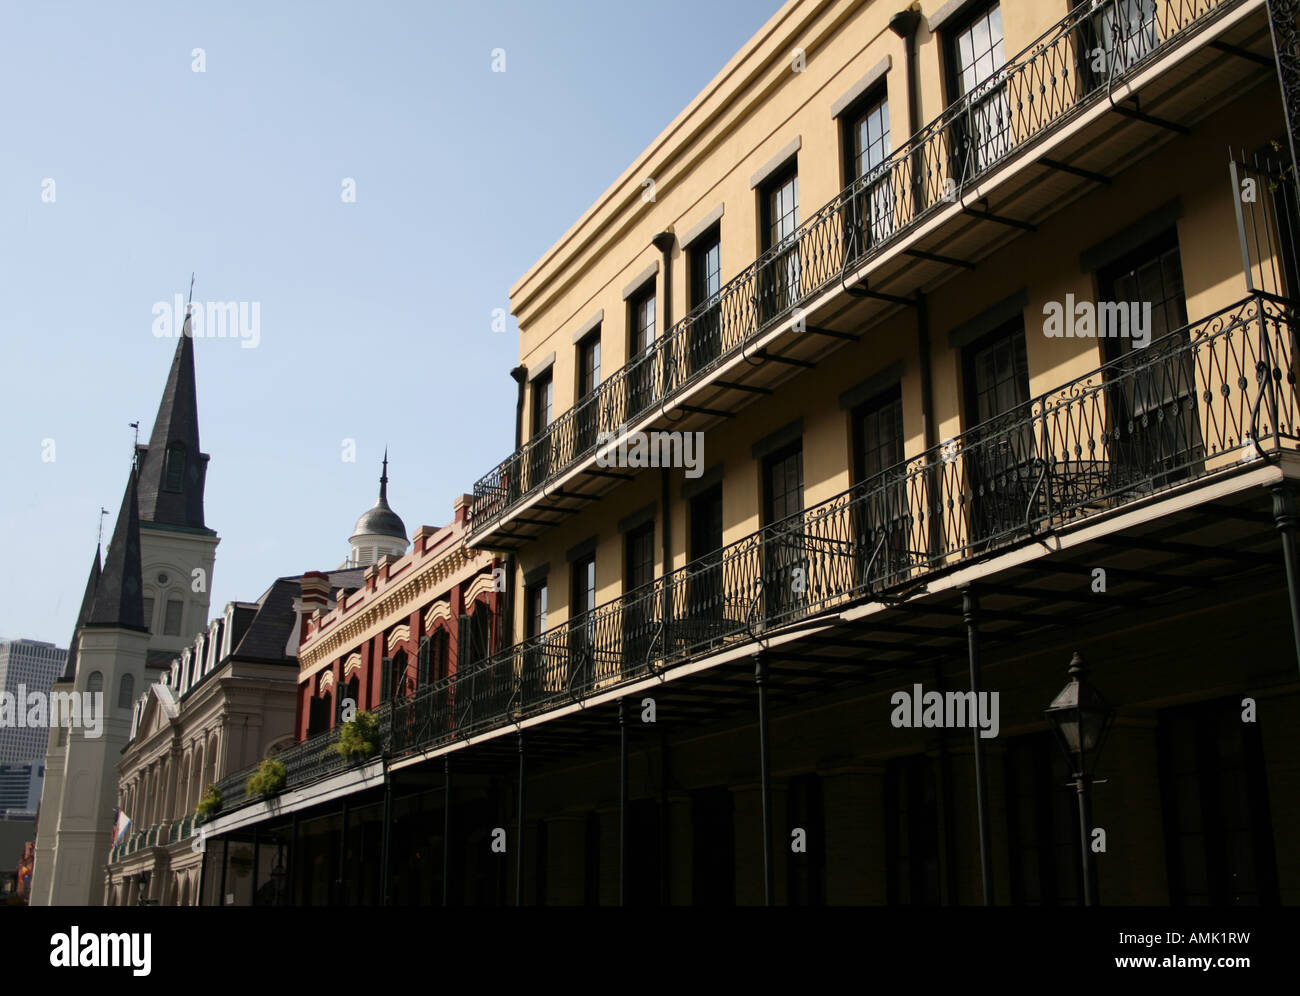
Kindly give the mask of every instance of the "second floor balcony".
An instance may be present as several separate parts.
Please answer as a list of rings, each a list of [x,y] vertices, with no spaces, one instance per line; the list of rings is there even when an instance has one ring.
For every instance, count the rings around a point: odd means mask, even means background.
[[[1215,482],[1288,460],[1300,447],[1300,396],[1296,381],[1296,305],[1289,300],[1258,292],[1124,356],[793,516],[774,522],[686,566],[380,707],[385,761],[450,747],[458,740],[483,737],[654,677],[669,677],[684,664],[701,664],[861,606],[904,606],[936,581],[1002,554],[1041,543],[1181,494],[1193,502]],[[331,730],[282,752],[290,789],[337,774],[349,765],[329,749],[339,734]],[[242,789],[250,769],[223,780],[223,813],[252,801]]]

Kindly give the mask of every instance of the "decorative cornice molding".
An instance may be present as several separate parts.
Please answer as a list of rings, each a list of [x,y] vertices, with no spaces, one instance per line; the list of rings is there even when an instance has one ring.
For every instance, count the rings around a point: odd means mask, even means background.
[[[411,604],[423,601],[430,591],[449,585],[456,576],[478,563],[477,570],[490,565],[493,558],[489,551],[471,551],[462,541],[378,596],[370,593],[373,603],[354,610],[352,617],[342,619],[315,640],[304,645],[299,651],[300,679],[308,677],[321,666],[331,661],[345,649],[373,636],[394,620],[409,615]]]

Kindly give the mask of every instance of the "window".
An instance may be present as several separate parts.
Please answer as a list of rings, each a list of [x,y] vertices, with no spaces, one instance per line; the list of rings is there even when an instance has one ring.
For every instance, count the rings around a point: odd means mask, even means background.
[[[175,442],[167,446],[163,490],[173,492],[178,492],[182,490],[185,476],[186,458],[186,447],[181,442]]]
[[[759,299],[760,320],[764,322],[771,320],[795,305],[800,298],[800,263],[796,233],[798,228],[798,178],[796,166],[793,161],[790,166],[780,172],[761,189],[762,247],[764,262],[760,276]]]
[[[764,516],[766,527],[763,533],[764,561],[763,593],[769,619],[776,620],[793,614],[803,604],[808,586],[808,563],[804,548],[803,523],[803,473],[801,441],[797,441],[765,458],[763,468]]]
[[[546,478],[550,470],[551,454],[551,439],[546,434],[546,429],[551,425],[553,401],[553,376],[549,371],[534,379],[532,386],[532,403],[531,444],[529,449],[528,464],[530,486],[537,486]]]
[[[582,452],[596,443],[599,423],[598,419],[599,413],[594,394],[600,383],[601,347],[599,326],[579,342],[577,352],[578,396],[576,452]]]
[[[431,672],[430,679],[435,682],[445,679],[449,673],[449,632],[445,629],[438,629],[430,639],[430,661]]]
[[[1010,106],[1005,90],[1005,53],[1000,6],[995,3],[980,8],[954,31],[949,39],[950,80],[954,101],[962,100],[951,134],[954,180],[968,180],[1009,150],[1011,142]]]
[[[595,555],[591,554],[573,562],[571,575],[570,622],[569,636],[570,642],[569,687],[578,687],[582,683],[589,681],[592,674],[592,657],[595,652],[594,639],[594,622],[589,615],[595,607],[596,582]]]
[[[144,624],[147,629],[152,631],[153,625],[154,598],[150,596],[144,596],[142,600],[143,614],[143,618]]]
[[[119,686],[118,707],[128,709],[132,708],[134,696],[134,675],[127,673],[122,675]]]
[[[847,228],[849,258],[855,258],[872,245],[888,237],[895,229],[895,200],[891,174],[877,172],[891,153],[888,99],[881,95],[867,98],[857,111],[845,115],[843,119],[843,146],[845,154],[845,186],[861,181],[848,205],[850,213]]]
[[[929,757],[918,755],[887,761],[885,776],[885,790],[887,901],[889,905],[931,906],[940,904],[939,831],[937,797],[933,765]]]
[[[634,418],[655,401],[657,396],[655,370],[656,309],[655,284],[651,281],[629,299],[629,310],[630,328],[628,386],[629,394],[627,415]]]
[[[692,243],[688,250],[690,307],[695,317],[691,326],[688,344],[688,371],[693,373],[705,367],[721,354],[720,254],[720,227],[716,226]]]
[[[815,774],[806,774],[790,778],[787,797],[788,817],[787,835],[792,834],[797,829],[803,831],[805,849],[801,852],[792,851],[787,859],[789,906],[816,906],[825,904],[825,819],[821,778]]]
[[[721,639],[726,631],[728,618],[722,559],[723,531],[723,503],[722,484],[717,484],[692,498],[689,507],[689,555],[690,563],[687,586],[687,611],[681,623],[689,627],[692,646],[708,646]],[[732,613],[733,619],[739,618],[740,608],[735,606]]]
[[[1014,529],[1023,529],[1027,518],[1045,499],[1045,484],[1039,483],[1045,468],[1036,460],[1032,427],[1028,414],[1029,386],[1023,318],[1017,317],[964,349],[968,443],[963,453],[972,501],[970,513],[972,540],[986,540]]]
[[[653,520],[628,532],[625,537],[625,593],[644,588],[638,598],[632,599],[625,594],[625,607],[623,615],[623,637],[625,665],[631,667],[643,666],[656,634],[656,607],[660,596],[650,586],[654,579],[655,558],[654,547],[655,525]]]
[[[699,907],[735,906],[735,850],[734,805],[731,793],[725,786],[691,791],[692,859],[692,904]]]
[[[543,686],[549,662],[546,656],[544,638],[547,630],[548,590],[545,578],[524,586],[524,636],[526,645],[522,680],[525,700],[531,700]]]
[[[1107,371],[1107,396],[1112,418],[1110,440],[1112,485],[1136,484],[1153,479],[1157,485],[1172,483],[1198,468],[1205,455],[1198,414],[1195,361],[1188,347],[1186,306],[1176,230],[1171,229],[1098,272],[1098,286],[1103,302],[1120,305],[1131,317],[1134,307],[1144,319],[1149,305],[1149,346],[1135,349],[1133,336],[1116,336],[1123,329],[1111,329],[1113,311],[1105,310],[1105,353],[1107,361],[1121,361]]]
[[[164,635],[180,635],[182,631],[183,601],[175,599],[169,599],[165,606]]]
[[[1097,12],[1081,23],[1079,30],[1079,72],[1086,93],[1105,85],[1110,78],[1123,74],[1160,45],[1156,12],[1156,0],[1107,0],[1103,4],[1092,3]]]
[[[911,512],[908,500],[904,448],[901,388],[897,386],[859,406],[852,412],[852,433],[854,449],[854,477],[859,486],[859,496],[854,502],[854,517],[859,555],[859,578],[865,586],[886,586],[904,580],[910,564]]]
[[[1159,718],[1160,774],[1171,904],[1180,905],[1248,906],[1278,904],[1279,888],[1262,743],[1258,724],[1241,722],[1240,696],[1163,711]]]
[[[1076,794],[1066,758],[1050,732],[1011,738],[1005,758],[1006,794],[1012,904],[1033,906],[1080,905],[1083,890]]]
[[[92,671],[87,678],[86,690],[91,693],[102,692],[104,685],[103,674],[99,671]]]

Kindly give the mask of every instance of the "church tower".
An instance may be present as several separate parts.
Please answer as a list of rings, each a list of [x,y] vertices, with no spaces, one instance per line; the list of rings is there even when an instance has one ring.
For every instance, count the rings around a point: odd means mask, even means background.
[[[32,905],[100,905],[103,900],[103,874],[117,801],[117,764],[129,739],[133,704],[145,687],[158,679],[207,622],[217,534],[205,525],[204,492],[208,455],[200,450],[193,342],[188,315],[173,358],[148,444],[138,446],[110,545],[101,570],[97,550],[63,674],[52,693],[100,694],[102,728],[95,737],[86,728],[52,729],[48,743],[31,894]]]
[[[349,562],[350,566],[369,566],[385,555],[400,557],[405,553],[409,544],[402,519],[390,508],[387,498],[387,451],[385,450],[378,498],[374,506],[365,512],[358,520],[349,541],[351,552]]]

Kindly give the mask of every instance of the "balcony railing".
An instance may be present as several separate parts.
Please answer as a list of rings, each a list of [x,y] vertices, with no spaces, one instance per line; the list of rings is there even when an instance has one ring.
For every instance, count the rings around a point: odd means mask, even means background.
[[[1026,539],[1147,498],[1161,491],[1294,447],[1300,437],[1292,302],[1260,293],[1160,339],[821,503],[752,534],[718,552],[487,659],[394,705],[391,750],[396,753],[438,746],[585,698],[787,624],[883,594],[899,597],[919,582]]]
[[[674,400],[838,280],[892,246],[1012,154],[1073,116],[1175,39],[1241,0],[1105,0],[1081,5],[1015,56],[992,78],[954,104],[869,173],[852,183],[795,231],[670,328],[667,332],[474,485],[470,529],[480,532],[593,454],[602,435],[616,436],[652,410]]]
[[[770,525],[712,554],[378,709],[385,753],[391,758],[448,745],[619,687],[781,627],[883,596],[900,599],[919,583],[1048,531],[1065,527],[1247,463],[1272,461],[1280,450],[1300,448],[1300,401],[1295,363],[1298,305],[1271,295],[1257,293],[1196,323],[1188,325],[808,509]],[[339,737],[335,729],[281,752],[291,789],[349,766],[329,748]],[[253,801],[244,792],[250,768],[222,780],[223,813]]]

